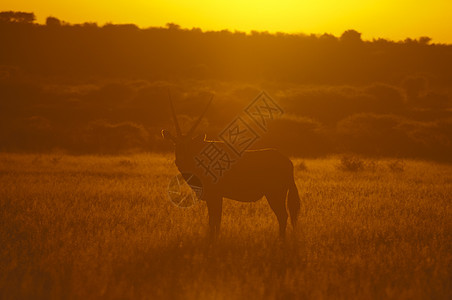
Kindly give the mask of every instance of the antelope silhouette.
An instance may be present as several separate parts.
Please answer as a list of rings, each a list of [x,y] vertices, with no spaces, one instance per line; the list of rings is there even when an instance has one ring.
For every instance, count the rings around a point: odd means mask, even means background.
[[[204,110],[186,135],[182,133],[170,94],[169,97],[171,112],[177,135],[173,136],[168,130],[162,130],[162,137],[171,141],[175,144],[175,163],[181,174],[192,174],[201,180],[203,190],[201,198],[207,204],[209,219],[209,238],[217,239],[220,229],[223,197],[242,202],[255,202],[265,196],[278,221],[280,238],[284,239],[286,230],[288,215],[286,208],[286,198],[292,224],[295,229],[300,208],[300,200],[294,177],[294,171],[293,164],[289,158],[274,149],[247,150],[215,183],[207,176],[205,171],[197,164],[195,158],[210,142],[220,148],[225,146],[223,142],[211,141],[206,140],[205,134],[193,136],[195,131],[213,100],[213,96]]]

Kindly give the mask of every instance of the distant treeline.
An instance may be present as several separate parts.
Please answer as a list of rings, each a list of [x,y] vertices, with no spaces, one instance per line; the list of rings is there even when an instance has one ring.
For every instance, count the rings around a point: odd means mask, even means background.
[[[167,89],[171,90],[182,122],[188,127],[191,120],[199,114],[211,93],[216,93],[215,100],[202,126],[212,139],[264,88],[285,110],[284,119],[276,120],[255,147],[273,146],[293,155],[318,156],[341,152],[353,152],[369,155],[419,157],[451,161],[452,145],[452,45],[432,44],[428,37],[397,42],[384,40],[362,41],[360,33],[350,29],[338,37],[330,35],[311,35],[257,32],[250,33],[223,31],[204,32],[199,29],[183,29],[173,23],[161,28],[140,29],[134,25],[68,24],[50,16],[45,25],[36,24],[33,13],[3,12],[0,17],[0,151],[65,151],[73,153],[116,153],[132,151],[166,151],[171,147],[160,139],[160,129],[173,126],[169,118]]]
[[[416,40],[408,39],[403,42],[393,42],[382,39],[362,42],[360,33],[353,30],[346,31],[340,38],[327,34],[313,35],[255,32],[249,34],[224,30],[203,32],[200,28],[182,29],[177,24],[168,24],[166,28],[154,28],[140,29],[133,24],[119,25],[107,24],[102,26],[92,23],[71,25],[52,17],[47,19],[46,25],[39,25],[30,21],[35,17],[21,18],[12,13],[0,18],[0,64],[15,65],[36,74],[85,78],[89,76],[127,77],[153,79],[173,79],[184,78],[257,81],[264,80],[305,83],[336,84],[360,84],[378,81],[394,83],[417,72],[434,78],[434,84],[449,85],[452,77],[452,45],[430,45],[428,36]]]

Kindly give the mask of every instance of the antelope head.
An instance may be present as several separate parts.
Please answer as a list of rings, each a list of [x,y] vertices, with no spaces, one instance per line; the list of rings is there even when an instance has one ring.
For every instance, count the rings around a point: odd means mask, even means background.
[[[195,131],[208,109],[213,99],[213,94],[206,107],[189,131],[185,134],[182,133],[170,94],[169,95],[169,99],[172,118],[173,119],[176,131],[176,135],[171,134],[168,130],[163,130],[161,131],[163,138],[171,141],[175,146],[175,163],[180,171],[189,171],[195,169],[195,162],[194,158],[201,151],[205,144],[205,134],[194,136]]]

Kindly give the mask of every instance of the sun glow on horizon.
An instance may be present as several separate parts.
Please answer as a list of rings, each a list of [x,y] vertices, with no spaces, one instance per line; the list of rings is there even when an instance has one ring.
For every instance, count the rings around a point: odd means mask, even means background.
[[[348,29],[354,29],[363,33],[364,40],[381,37],[400,41],[407,37],[416,38],[423,36],[431,36],[434,42],[452,43],[452,33],[450,29],[452,24],[452,2],[445,0],[433,0],[429,2],[414,0],[410,1],[370,0],[365,1],[351,0],[338,2],[333,0],[305,1],[288,0],[272,1],[261,1],[253,0],[244,2],[236,0],[229,1],[223,0],[216,1],[198,0],[189,1],[173,0],[159,0],[155,1],[135,0],[126,1],[109,0],[94,1],[83,0],[72,3],[64,3],[54,0],[4,0],[0,6],[0,10],[19,10],[35,13],[39,23],[44,23],[47,16],[53,16],[70,23],[96,22],[101,25],[107,23],[134,23],[141,27],[163,26],[167,23],[176,23],[185,28],[199,27],[204,30],[236,30],[248,32],[252,30],[273,32],[304,33],[331,33],[337,35]]]

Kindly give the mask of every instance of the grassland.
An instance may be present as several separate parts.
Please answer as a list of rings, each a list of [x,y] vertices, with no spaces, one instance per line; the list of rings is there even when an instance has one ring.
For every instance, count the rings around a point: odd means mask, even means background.
[[[351,172],[338,167],[340,159],[295,160],[297,183],[303,203],[300,228],[294,232],[289,228],[287,243],[277,241],[277,221],[264,199],[251,205],[225,200],[221,237],[216,245],[206,244],[207,210],[204,201],[188,209],[177,208],[168,200],[166,190],[170,178],[177,174],[171,156],[148,154],[125,156],[108,156],[28,155],[0,154],[0,298],[135,298],[229,299],[234,298],[298,298],[321,299],[327,298],[394,299],[452,299],[452,166],[420,161],[407,161],[398,167],[389,160],[376,160],[365,164],[362,170]]]

